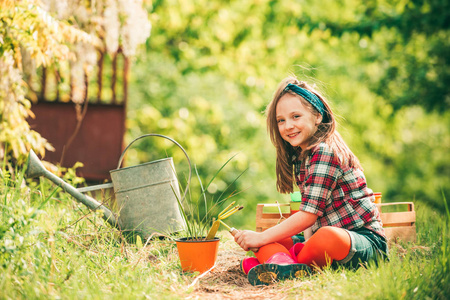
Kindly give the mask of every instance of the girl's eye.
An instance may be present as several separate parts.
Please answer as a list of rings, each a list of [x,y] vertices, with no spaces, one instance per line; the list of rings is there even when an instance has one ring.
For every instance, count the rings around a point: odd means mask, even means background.
[[[283,119],[279,119],[278,118],[277,123],[281,123],[285,120]]]
[[[294,119],[297,119],[301,117],[300,115],[294,115]]]

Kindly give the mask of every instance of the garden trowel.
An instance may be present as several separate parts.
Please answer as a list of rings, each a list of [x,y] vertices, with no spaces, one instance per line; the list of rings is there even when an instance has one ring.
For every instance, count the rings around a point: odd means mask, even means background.
[[[234,200],[231,204],[226,207],[223,211],[219,213],[217,220],[214,221],[212,226],[207,235],[206,240],[209,240],[214,239],[215,236],[219,227],[220,227],[220,221],[230,216],[244,207],[242,206],[237,205],[233,207],[231,207],[235,204]]]

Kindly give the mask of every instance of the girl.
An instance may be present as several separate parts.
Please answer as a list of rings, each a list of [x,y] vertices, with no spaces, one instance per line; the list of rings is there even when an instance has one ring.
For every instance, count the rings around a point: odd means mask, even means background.
[[[288,77],[281,82],[272,100],[267,107],[267,124],[272,143],[276,148],[276,162],[277,190],[282,193],[292,193],[294,180],[300,189],[302,200],[300,211],[293,215],[283,222],[263,232],[239,231],[235,236],[235,241],[245,250],[259,248],[254,257],[245,258],[242,262],[242,267],[252,285],[266,284],[290,277],[298,277],[310,272],[310,267],[321,268],[331,264],[356,269],[360,264],[387,258],[388,248],[379,213],[373,202],[374,198],[372,190],[368,188],[359,160],[348,147],[336,129],[336,122],[327,100],[305,82],[300,82],[294,77]],[[295,235],[312,226],[313,236],[302,244]]]

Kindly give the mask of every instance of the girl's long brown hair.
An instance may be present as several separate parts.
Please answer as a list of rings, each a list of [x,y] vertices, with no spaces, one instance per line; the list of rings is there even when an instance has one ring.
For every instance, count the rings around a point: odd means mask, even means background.
[[[267,128],[272,142],[276,149],[276,162],[277,190],[281,193],[293,193],[294,173],[293,167],[294,163],[293,159],[294,155],[298,155],[300,160],[304,160],[308,154],[310,150],[317,146],[319,143],[324,142],[329,145],[341,163],[345,163],[354,168],[362,169],[358,159],[349,148],[336,129],[336,120],[329,105],[324,97],[305,82],[296,80],[298,78],[291,76],[284,79],[279,85],[272,100],[268,105],[266,109],[267,123]],[[285,86],[290,83],[297,85],[312,92],[321,100],[325,107],[328,114],[328,122],[324,123],[323,121],[319,124],[315,133],[312,137],[307,149],[303,150],[299,147],[294,147],[284,140],[280,135],[276,118],[276,107],[281,97],[286,93],[290,93],[298,97],[301,102],[315,115],[320,114],[311,104],[300,96],[291,91],[285,91]]]

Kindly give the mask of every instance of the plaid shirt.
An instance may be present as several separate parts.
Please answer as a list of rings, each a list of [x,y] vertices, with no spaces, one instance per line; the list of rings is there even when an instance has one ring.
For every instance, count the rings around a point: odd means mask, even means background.
[[[345,164],[340,164],[338,159],[329,146],[325,143],[321,143],[315,148],[311,150],[311,152],[303,162],[297,159],[294,161],[296,181],[302,195],[302,201],[300,210],[318,215],[318,219],[312,227],[313,232],[324,226],[332,226],[344,228],[348,230],[357,229],[364,227],[375,232],[379,235],[386,238],[378,210],[373,202],[374,198],[372,190],[367,187],[366,180],[362,171],[358,169],[354,169]]]

